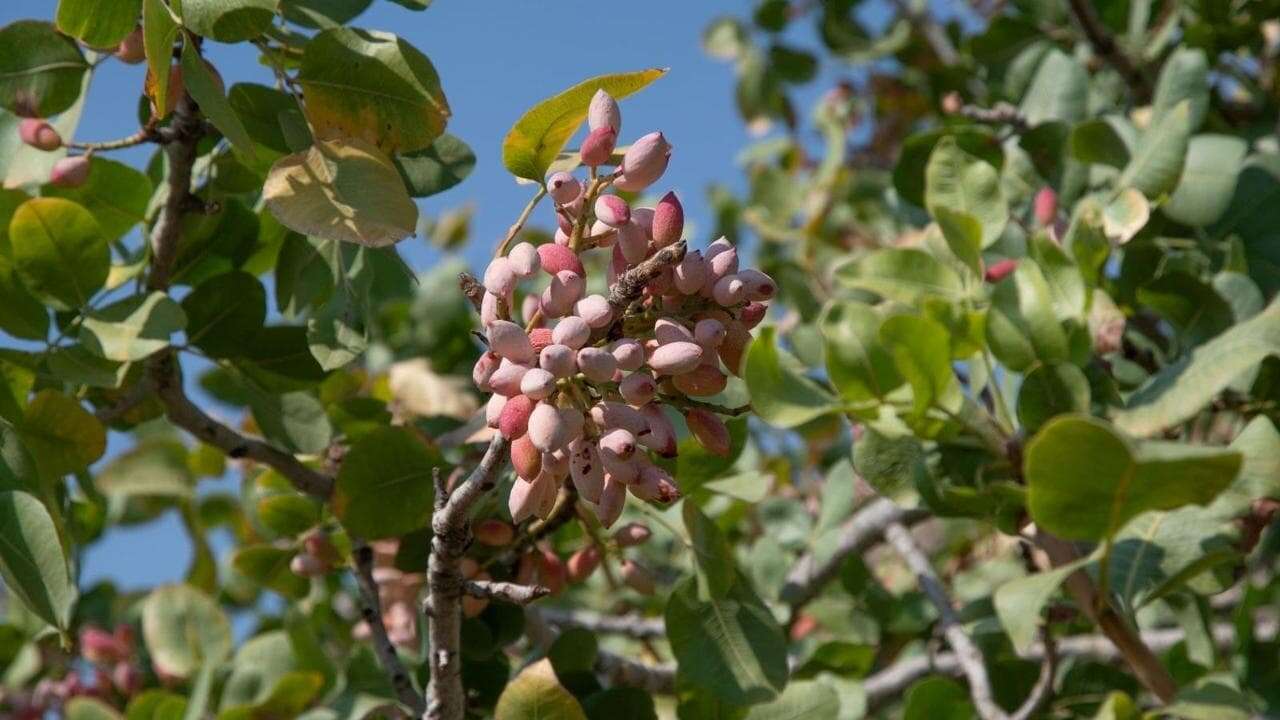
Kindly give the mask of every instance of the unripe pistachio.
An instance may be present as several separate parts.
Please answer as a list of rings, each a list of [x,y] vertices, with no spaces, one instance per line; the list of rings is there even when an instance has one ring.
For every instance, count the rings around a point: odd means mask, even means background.
[[[290,561],[289,567],[291,572],[296,576],[306,578],[317,577],[325,574],[326,570],[323,564],[318,558],[306,553],[300,553],[295,555]]]
[[[570,315],[561,319],[553,329],[552,339],[554,343],[564,345],[575,350],[582,348],[590,336],[591,331],[590,326],[584,318],[574,315]]]
[[[598,89],[589,104],[587,118],[589,128],[593,131],[603,127],[609,127],[616,133],[620,133],[621,125],[621,118],[619,106],[612,96],[603,89]]]
[[[654,336],[659,344],[668,344],[674,342],[691,342],[695,340],[694,334],[678,321],[668,318],[660,318],[654,323]]]
[[[727,377],[715,366],[708,364],[700,364],[699,366],[685,373],[676,375],[672,378],[672,382],[679,391],[690,397],[709,397],[724,391],[727,385]],[[711,359],[715,357],[713,353],[709,352],[705,356]]]
[[[984,280],[989,283],[996,283],[1002,280],[1016,269],[1018,261],[1015,259],[1008,259],[1000,260],[986,268],[984,275]]]
[[[615,182],[615,187],[625,191],[634,192],[642,190],[660,178],[665,171],[670,157],[671,147],[661,132],[654,132],[643,136],[630,146],[624,155],[621,168],[622,174]]]
[[[705,258],[708,270],[707,285],[713,286],[720,278],[737,273],[739,265],[737,249],[731,246],[726,249],[722,249],[713,255],[708,254]]]
[[[690,341],[678,341],[659,346],[648,359],[648,365],[658,374],[679,374],[687,372],[698,366],[702,358],[703,350],[698,344]]]
[[[640,443],[664,457],[675,457],[677,453],[676,431],[673,423],[666,415],[661,406],[655,402],[649,402],[639,409],[640,416],[645,420],[648,432],[635,435]]]
[[[498,320],[489,325],[487,332],[487,337],[491,351],[506,359],[519,363],[530,363],[536,358],[528,336],[521,326],[506,320]]]
[[[647,239],[652,239],[652,230],[655,213],[655,209],[651,207],[643,207],[638,207],[632,208],[632,213],[631,222],[640,227]]]
[[[604,469],[606,479],[624,485],[629,485],[639,480],[640,462],[637,458],[621,459],[601,450],[601,459]]]
[[[115,57],[126,64],[135,65],[144,61],[146,56],[142,28],[137,27],[119,43],[114,53]]]
[[[1035,220],[1040,227],[1051,227],[1054,223],[1057,213],[1057,196],[1052,187],[1047,186],[1040,189],[1035,196],[1033,203]]]
[[[303,539],[303,545],[304,551],[331,567],[340,563],[342,559],[330,539],[327,533],[318,529],[307,534]],[[132,634],[127,625],[117,626],[117,637],[123,628]]]
[[[518,277],[525,278],[534,274],[541,269],[541,261],[537,249],[531,244],[527,242],[521,242],[512,247],[507,256],[511,268]]]
[[[78,187],[85,183],[89,175],[91,167],[89,158],[84,155],[64,157],[54,163],[50,177],[50,183],[57,187],[69,188]]]
[[[557,227],[553,236],[554,244],[568,248],[571,243],[571,231],[563,227]]]
[[[649,246],[649,239],[640,226],[634,223],[628,223],[618,228],[618,233],[616,241],[616,245],[627,265],[634,265],[644,260],[648,254]]]
[[[514,541],[514,528],[508,523],[495,518],[489,518],[477,522],[472,529],[473,535],[480,544],[492,547],[504,547]]]
[[[597,247],[607,248],[613,246],[618,236],[618,230],[597,219],[593,223],[590,230],[590,236],[595,239]]]
[[[537,484],[537,477],[534,482],[517,481],[513,483],[508,498],[508,509],[513,521],[517,524],[532,516],[538,504],[538,496],[541,489]]]
[[[489,292],[499,296],[507,296],[515,286],[517,278],[509,260],[505,257],[499,257],[494,259],[489,263],[484,276],[484,286]]]
[[[606,471],[605,480],[599,503],[592,506],[601,525],[606,529],[612,526],[619,518],[624,508],[626,492],[626,485],[614,478]]]
[[[555,505],[559,489],[559,482],[554,476],[547,472],[542,472],[535,480],[537,496],[537,504],[534,511],[537,516],[544,520],[549,517]]]
[[[648,541],[652,535],[650,528],[642,523],[632,522],[619,528],[613,535],[613,538],[619,547],[629,547],[641,545]]]
[[[641,406],[649,402],[655,395],[657,386],[652,377],[643,372],[634,372],[623,379],[619,385],[619,391],[628,405]]]
[[[655,591],[655,583],[652,573],[645,567],[630,559],[622,561],[620,572],[622,579],[630,588],[643,595],[652,595]]]
[[[485,409],[486,423],[488,427],[496,429],[503,409],[507,401],[507,397],[494,393],[487,402]]]
[[[577,438],[582,437],[585,425],[585,420],[582,412],[576,408],[572,407],[561,407],[559,410],[562,421],[566,427],[567,441],[571,441]]]
[[[563,316],[571,312],[572,305],[565,303],[558,303],[552,292],[550,285],[544,288],[539,298],[539,306],[545,318],[555,318]],[[553,278],[552,283],[556,282]]]
[[[742,361],[752,340],[752,336],[740,322],[734,322],[726,323],[726,336],[724,341],[717,349],[717,353],[727,369],[735,375],[741,376]]]
[[[490,376],[488,385],[491,391],[502,396],[511,397],[520,394],[523,378],[530,368],[522,364],[506,362],[500,365]]]
[[[552,344],[552,334],[550,328],[540,327],[536,327],[528,332],[531,346],[536,354],[540,354],[543,349]]]
[[[672,294],[674,289],[674,271],[670,266],[661,268],[657,275],[652,278],[646,286],[645,292],[652,295],[670,296],[677,299],[680,299],[678,295]]]
[[[777,287],[772,278],[759,270],[750,268],[737,271],[737,277],[746,285],[746,295],[749,300],[756,301],[766,301],[772,298],[776,293]]]
[[[499,306],[500,302],[500,297],[486,290],[482,299],[480,314],[482,326],[487,329],[492,323],[501,319]]]
[[[610,456],[622,460],[629,460],[634,454],[636,450],[636,440],[634,435],[629,431],[623,428],[614,428],[602,435],[599,441],[599,445],[602,455],[606,457]]]
[[[484,352],[477,360],[473,368],[473,381],[477,388],[485,392],[491,392],[490,381],[491,377],[500,366],[500,359],[495,353],[489,352]]]
[[[562,481],[569,476],[569,456],[566,448],[561,448],[551,452],[546,452],[543,456],[543,470],[548,473],[558,482]]]
[[[130,653],[130,648],[119,640],[116,636],[98,627],[88,626],[81,630],[79,640],[81,654],[88,660],[95,664],[111,664],[127,658]]]
[[[592,328],[601,328],[607,326],[612,321],[612,309],[603,295],[594,294],[584,297],[575,304],[575,312]]]
[[[45,151],[52,151],[62,147],[62,139],[56,129],[46,120],[39,118],[23,118],[19,123],[19,136],[23,143],[35,148]]]
[[[595,546],[591,545],[580,549],[572,554],[566,564],[567,580],[574,584],[580,583],[588,579],[600,564],[601,557],[599,551]]]
[[[531,413],[528,424],[528,437],[531,444],[543,453],[550,453],[565,446],[569,442],[568,429],[558,408],[547,402],[539,402]]]
[[[628,487],[632,494],[642,500],[666,503],[672,502],[680,497],[680,493],[674,482],[674,478],[665,470],[658,466],[651,463],[644,463],[641,468],[639,480]]]
[[[543,270],[553,276],[565,270],[571,271],[581,276],[585,276],[585,270],[580,258],[572,250],[562,245],[545,243],[536,247]]]
[[[508,399],[499,418],[498,429],[501,435],[509,440],[517,438],[527,431],[529,419],[535,404],[533,400],[523,395],[516,395]]]
[[[747,293],[746,284],[735,274],[722,277],[714,285],[712,291],[712,297],[720,305],[728,307],[741,303],[746,297]]]
[[[580,196],[582,189],[580,181],[568,172],[557,172],[550,176],[546,183],[546,187],[553,200],[558,204],[563,205],[571,203]]]
[[[681,262],[675,266],[673,273],[673,279],[675,286],[682,294],[689,295],[694,294],[701,290],[706,283],[707,271],[706,265],[701,253],[695,250],[689,250],[685,255]]]
[[[722,343],[726,335],[724,324],[719,320],[712,318],[703,318],[696,323],[693,333],[694,340],[708,352],[713,351]]]
[[[589,167],[597,167],[608,162],[616,145],[617,133],[612,127],[605,126],[591,130],[581,145],[580,154],[582,163]]]
[[[541,400],[550,396],[555,389],[556,379],[550,372],[540,368],[532,368],[527,371],[521,380],[520,387],[521,394],[525,395],[534,400]]]
[[[745,328],[749,330],[755,327],[762,321],[766,314],[767,310],[767,306],[759,302],[752,302],[743,307],[739,315],[739,319]]]
[[[612,354],[604,349],[595,347],[583,347],[577,354],[577,363],[579,368],[589,380],[599,383],[608,382],[612,377],[616,369],[616,361]]]
[[[596,218],[610,227],[620,228],[631,220],[631,211],[627,202],[617,195],[605,194],[597,198],[594,205],[594,210]]]
[[[592,421],[599,427],[604,429],[621,428],[630,431],[636,438],[642,438],[649,429],[649,422],[640,411],[625,404],[612,401],[601,401],[591,408]]]
[[[525,481],[532,481],[542,470],[542,452],[530,438],[530,433],[526,433],[512,441],[510,448],[510,459],[517,476]],[[529,421],[532,426],[533,419],[532,414]]]
[[[629,338],[622,338],[611,344],[608,348],[615,358],[619,369],[628,372],[638,370],[643,364],[645,359],[643,348],[636,340]]]
[[[143,676],[136,666],[128,662],[118,662],[113,669],[111,677],[112,684],[123,697],[130,697],[139,692],[143,684]]]
[[[521,303],[521,316],[523,321],[527,326],[541,310],[541,302],[540,297],[537,293],[532,293],[524,296]],[[539,325],[544,321],[540,316],[538,323]]]
[[[562,591],[566,582],[566,571],[563,561],[551,550],[541,550],[539,572],[541,583],[550,590],[553,595]]]
[[[595,503],[599,502],[603,486],[603,468],[595,442],[585,439],[577,439],[569,444],[570,475],[580,495],[589,502]]]
[[[573,349],[561,344],[552,344],[543,349],[539,356],[539,364],[542,369],[550,373],[557,378],[564,378],[572,376],[577,370],[576,354]]]
[[[651,231],[651,235],[656,248],[661,248],[676,242],[682,237],[684,222],[684,214],[682,206],[674,192],[668,192],[658,203],[656,207]]]
[[[726,426],[719,416],[709,411],[695,407],[685,412],[685,418],[690,431],[702,446],[710,452],[721,457],[728,457],[730,452],[731,440],[730,434]]]
[[[548,286],[548,290],[552,304],[557,308],[569,308],[581,298],[585,288],[585,281],[582,275],[569,271],[561,271],[554,276]]]

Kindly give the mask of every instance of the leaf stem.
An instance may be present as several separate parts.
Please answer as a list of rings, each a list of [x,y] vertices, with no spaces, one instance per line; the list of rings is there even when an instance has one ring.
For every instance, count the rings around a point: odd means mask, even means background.
[[[538,190],[526,205],[514,224],[510,226],[506,235],[494,252],[495,258],[505,255],[510,244],[521,231],[539,202],[548,194],[545,184],[539,186]]]

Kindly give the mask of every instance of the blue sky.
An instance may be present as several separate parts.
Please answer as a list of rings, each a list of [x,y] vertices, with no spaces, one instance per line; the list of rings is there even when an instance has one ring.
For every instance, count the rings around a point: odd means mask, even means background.
[[[479,158],[474,172],[465,182],[445,193],[419,202],[428,216],[467,203],[473,203],[472,243],[464,255],[475,264],[483,261],[532,193],[531,186],[517,185],[500,165],[500,143],[512,123],[533,104],[593,74],[667,66],[671,72],[647,89],[623,102],[623,142],[653,130],[662,130],[676,149],[661,187],[679,192],[693,227],[710,227],[704,189],[715,181],[741,192],[744,183],[734,157],[751,139],[738,116],[733,103],[733,67],[705,56],[700,47],[700,34],[711,20],[726,13],[749,18],[751,3],[698,0],[653,0],[643,3],[560,0],[556,2],[471,2],[464,0],[438,0],[425,12],[413,12],[386,0],[377,0],[354,24],[361,27],[396,32],[427,54],[436,66],[454,114],[448,129],[469,143]],[[113,531],[83,557],[82,584],[109,577],[125,588],[137,588],[182,578],[191,552],[175,513],[170,513],[147,526]],[[144,68],[108,61],[97,70],[77,139],[87,141],[122,137],[136,131],[136,101],[142,86]],[[229,84],[246,80],[271,85],[271,74],[258,63],[252,47],[208,43],[205,51]],[[24,18],[51,19],[57,4],[52,0],[10,0],[0,4],[0,26]],[[401,250],[415,270],[426,270],[441,258],[420,237],[403,241]],[[802,110],[845,68],[826,68],[825,75],[800,93]],[[142,167],[150,153],[149,147],[113,154],[115,158]],[[812,42],[811,23],[806,22],[793,33],[800,44]],[[127,446],[122,438],[114,438],[112,452]],[[542,212],[534,218],[549,226],[550,216]]]

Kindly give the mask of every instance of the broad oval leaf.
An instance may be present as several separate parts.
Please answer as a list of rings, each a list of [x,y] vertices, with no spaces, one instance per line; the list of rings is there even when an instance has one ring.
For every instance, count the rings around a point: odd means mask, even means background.
[[[963,398],[951,364],[951,337],[944,325],[927,317],[911,315],[895,315],[885,320],[879,330],[881,343],[890,349],[899,372],[912,387],[914,414],[922,418],[931,407],[941,408],[950,413],[958,412]]]
[[[111,2],[101,2],[97,0],[59,0],[55,21],[60,31],[77,38],[90,47],[112,50],[135,29],[141,9],[141,0],[115,0]]]
[[[143,0],[142,17],[143,40],[147,63],[150,88],[149,92],[154,100],[154,108],[168,109],[169,71],[172,61],[173,47],[180,29],[164,0]]]
[[[770,702],[753,706],[747,712],[743,720],[836,720],[841,710],[840,696],[831,686],[819,681],[804,681],[790,684],[781,696]]]
[[[837,398],[805,375],[803,366],[795,357],[777,347],[776,328],[769,326],[762,329],[760,335],[751,345],[746,357],[743,378],[751,395],[753,411],[764,421],[779,427],[788,428],[797,426],[838,409]]]
[[[1231,201],[1247,150],[1244,139],[1227,135],[1205,134],[1193,137],[1189,142],[1185,166],[1177,187],[1161,209],[1170,218],[1177,222],[1195,227],[1207,226],[1217,221],[1225,212]]]
[[[126,720],[183,720],[187,703],[186,698],[178,694],[163,690],[153,689],[144,691],[130,700],[126,708]]]
[[[1163,65],[1155,88],[1151,111],[1152,118],[1161,118],[1172,111],[1184,100],[1189,103],[1189,126],[1192,131],[1199,127],[1209,106],[1209,65],[1204,51],[1198,48],[1181,47],[1171,54]]]
[[[433,141],[430,147],[397,156],[394,161],[412,197],[426,197],[445,191],[463,181],[475,167],[476,157],[468,145],[456,136],[446,133]]]
[[[857,260],[840,266],[835,272],[835,279],[846,287],[870,291],[887,299],[907,303],[914,303],[927,296],[934,296],[953,301],[964,298],[964,288],[960,275],[925,251],[913,248],[885,248],[873,252]]]
[[[443,469],[443,462],[437,452],[430,448],[410,430],[402,427],[383,427],[364,435],[349,449],[338,474],[333,503],[335,513],[351,534],[370,539],[399,536],[425,526],[431,515],[434,494],[432,476],[437,467]]]
[[[267,313],[265,288],[258,279],[246,272],[234,271],[216,276],[202,283],[183,299],[181,304],[187,318],[186,334],[189,342],[199,347],[208,355],[215,358],[236,356],[243,353],[245,338],[255,335],[263,326]]]
[[[591,98],[602,89],[616,99],[621,99],[643,88],[666,73],[666,69],[651,68],[646,70],[593,77],[539,103],[525,113],[513,126],[504,139],[502,149],[503,164],[514,176],[541,183],[545,173],[586,117]]]
[[[1043,57],[1021,103],[1021,109],[1028,124],[1034,127],[1045,122],[1056,121],[1072,123],[1082,120],[1088,108],[1089,82],[1088,73],[1079,61],[1055,47]]]
[[[507,684],[498,700],[494,713],[495,720],[585,720],[587,716],[574,695],[561,685],[549,659],[544,659],[528,666]]]
[[[290,563],[295,554],[292,550],[266,545],[253,545],[239,548],[232,557],[232,565],[236,571],[257,584],[275,591],[288,598],[295,600],[305,597],[310,587],[309,580],[293,573],[290,568]]]
[[[85,469],[104,454],[106,446],[106,432],[101,422],[73,399],[53,389],[44,389],[35,395],[25,410],[19,432],[25,445],[35,459],[44,478],[55,478]]]
[[[82,323],[79,338],[88,349],[106,359],[123,362],[140,360],[169,346],[171,335],[186,328],[187,319],[182,307],[165,293],[156,291],[148,294],[129,297],[86,315]]]
[[[1169,510],[1191,504],[1206,505],[1231,483],[1241,468],[1242,454],[1220,448],[1192,446],[1165,442],[1130,443],[1105,421],[1085,416],[1061,416],[1047,423],[1027,445],[1025,467],[1029,513],[1038,526],[1067,539],[1096,541],[1113,536],[1132,518],[1149,510]],[[1079,463],[1081,457],[1090,458],[1087,464]]]
[[[389,246],[414,233],[418,217],[418,208],[409,196],[394,164],[376,148],[361,140],[352,138],[348,140],[321,140],[305,151],[282,158],[273,165],[264,185],[263,196],[272,213],[287,227],[303,234],[375,247]]]
[[[1008,221],[1009,209],[1001,189],[999,171],[986,161],[963,150],[953,137],[945,137],[939,141],[930,156],[926,167],[925,196],[926,207],[937,216],[937,207],[944,207],[955,212],[969,214],[981,224],[982,247],[989,247],[1001,236]]]
[[[1007,582],[997,588],[992,598],[996,614],[1018,653],[1024,653],[1035,643],[1041,611],[1068,576],[1088,563],[1091,558],[1080,558],[1070,563],[1042,572],[1030,575]]]
[[[880,341],[879,330],[883,320],[875,309],[865,304],[849,301],[834,301],[825,309],[820,322],[823,333],[827,374],[839,394],[850,404],[881,400],[903,383],[889,349]]]
[[[64,631],[69,628],[72,607],[76,599],[76,590],[56,527],[44,504],[33,495],[19,491],[0,492],[0,574],[7,590],[28,609],[53,626]]]
[[[1017,418],[1028,434],[1034,434],[1046,421],[1057,415],[1071,413],[1088,413],[1090,401],[1090,391],[1088,380],[1077,366],[1066,363],[1040,365],[1026,375],[1019,389],[1017,401]]]
[[[391,33],[336,27],[320,32],[306,45],[298,78],[306,94],[305,112],[318,139],[359,139],[388,153],[426,148],[442,134],[451,113],[434,66],[426,56],[406,41]]]
[[[69,699],[64,708],[64,720],[123,720],[121,715],[115,708],[100,700],[87,696],[80,696]]]
[[[1104,231],[1108,238],[1122,245],[1127,243],[1146,226],[1150,218],[1151,206],[1147,198],[1138,189],[1127,187],[1119,191],[1106,206],[1102,215]]]
[[[182,678],[192,677],[203,665],[216,665],[229,657],[232,649],[231,629],[228,619],[216,602],[199,590],[185,584],[172,584],[158,587],[149,594],[142,606],[142,628],[147,648],[156,667],[167,675]]]
[[[100,227],[89,211],[75,202],[60,198],[32,198],[18,207],[10,221],[9,234],[15,265],[19,276],[33,295],[59,310],[78,310],[105,284],[110,268],[110,250]]]
[[[135,226],[145,221],[147,210],[153,191],[152,182],[147,175],[128,165],[96,155],[92,157],[89,177],[83,185],[71,188],[48,185],[41,188],[41,195],[48,197],[61,197],[78,203],[90,212],[98,224],[106,240],[113,241],[121,237]]]
[[[1132,157],[1117,182],[1117,187],[1133,187],[1151,200],[1175,189],[1183,169],[1190,135],[1192,130],[1190,103],[1184,100],[1164,115],[1153,118],[1154,124],[1140,137]]]
[[[274,19],[277,4],[276,0],[182,0],[179,6],[183,25],[197,34],[226,43],[242,42],[256,37],[268,29]]]
[[[1055,312],[1051,291],[1043,274],[1035,263],[1024,260],[1020,263],[1012,276],[999,282],[992,295],[992,305],[988,312],[985,330],[987,341],[994,355],[1013,371],[1024,372],[1038,361],[1052,363],[1068,360],[1069,352],[1067,336]]]
[[[28,117],[48,117],[66,111],[80,97],[83,77],[89,66],[74,40],[57,32],[52,23],[21,19],[0,29],[0,106],[18,115]]]
[[[215,76],[211,65],[202,59],[193,42],[184,42],[181,60],[185,89],[199,105],[201,111],[226,138],[240,155],[251,161],[254,157],[254,144],[243,124],[226,97],[221,81]]]

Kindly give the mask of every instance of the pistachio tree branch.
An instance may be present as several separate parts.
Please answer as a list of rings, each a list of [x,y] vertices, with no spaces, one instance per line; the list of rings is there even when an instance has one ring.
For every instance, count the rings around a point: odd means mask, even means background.
[[[466,580],[463,584],[463,592],[474,597],[493,600],[498,600],[512,604],[521,605],[526,605],[550,594],[550,588],[539,585],[525,585],[507,582],[480,580]]]
[[[906,509],[887,499],[877,497],[861,508],[842,525],[833,550],[824,550],[820,560],[818,555],[811,551],[800,558],[786,579],[780,597],[791,606],[793,620],[798,610],[818,596],[826,585],[838,575],[841,565],[850,555],[863,553],[882,538],[885,530],[892,523],[912,525],[926,518],[928,513],[921,509]]]
[[[466,698],[461,677],[461,601],[464,590],[464,581],[459,564],[470,542],[469,509],[482,495],[492,489],[508,458],[509,441],[495,434],[482,459],[472,473],[448,495],[432,516],[433,538],[428,568],[430,623],[428,638],[429,648],[430,679],[426,695],[425,720],[460,720],[464,717]],[[437,492],[443,491],[443,484],[439,482]]]
[[[619,275],[609,289],[607,300],[614,312],[615,322],[619,321],[627,306],[641,295],[645,286],[666,268],[682,262],[687,250],[687,244],[683,239],[659,250],[650,257]]]
[[[675,666],[670,664],[652,665],[638,662],[601,649],[597,654],[594,669],[610,686],[633,687],[655,695],[670,695],[675,693]],[[532,607],[525,607],[525,632],[531,643],[545,652],[549,649],[559,633],[543,616],[543,610]]]
[[[659,639],[665,636],[665,624],[661,617],[645,617],[637,615],[610,615],[588,611],[548,607],[540,609],[541,616],[547,623],[557,627],[576,627],[598,633],[623,635],[639,639]]]
[[[150,234],[151,266],[147,281],[148,290],[168,290],[181,234],[182,215],[190,205],[192,172],[197,155],[197,145],[206,128],[189,96],[185,95],[177,102],[169,128],[165,148],[168,163],[165,200]]]
[[[89,142],[81,142],[69,141],[65,143],[66,147],[86,151],[107,151],[131,147],[148,142],[157,142],[166,141],[157,131],[154,126],[148,125],[129,136],[111,141]]]
[[[900,522],[890,522],[885,529],[885,538],[916,577],[921,589],[938,611],[940,625],[945,638],[953,651],[957,662],[968,682],[970,695],[977,713],[985,720],[1008,720],[1009,716],[996,702],[982,653],[965,632],[959,617],[942,583],[925,554],[917,544],[909,529]]]
[[[354,573],[358,584],[361,616],[369,627],[375,652],[383,669],[387,674],[398,699],[416,715],[421,715],[425,709],[425,699],[414,687],[411,679],[399,656],[395,646],[390,639],[382,615],[378,587],[373,578],[374,553],[372,548],[363,541],[357,541],[353,549]]]
[[[1088,0],[1069,0],[1070,9],[1079,24],[1090,44],[1100,57],[1114,68],[1135,91],[1140,102],[1146,102],[1152,96],[1152,87],[1146,75],[1123,50],[1098,16],[1092,2]]]

